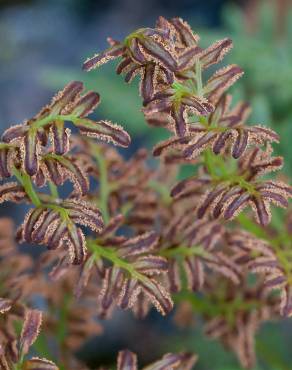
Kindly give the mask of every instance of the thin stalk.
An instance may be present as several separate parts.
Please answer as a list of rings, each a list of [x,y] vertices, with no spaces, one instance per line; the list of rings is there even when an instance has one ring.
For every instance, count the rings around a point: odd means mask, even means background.
[[[23,369],[24,355],[22,346],[19,350],[20,355],[17,364],[14,365],[13,370],[21,370]]]
[[[13,172],[13,173],[17,179],[21,184],[24,188],[26,193],[34,205],[37,207],[41,206],[41,202],[34,188],[33,184],[29,175],[19,170],[14,167]]]
[[[265,230],[249,218],[243,213],[240,213],[237,217],[236,219],[244,228],[245,229],[249,231],[256,236],[262,239],[268,240],[272,239],[271,238]]]
[[[49,182],[49,187],[51,194],[54,199],[59,199],[59,195],[57,186],[50,181]]]
[[[23,361],[19,361],[18,363],[13,365],[13,370],[22,370]]]
[[[60,310],[60,316],[56,335],[57,339],[61,346],[62,345],[63,345],[67,335],[67,329],[68,313],[69,311],[72,298],[70,294],[66,294],[63,298],[63,303]]]
[[[62,304],[60,308],[58,326],[56,330],[56,338],[59,344],[60,348],[60,354],[59,352],[60,361],[63,365],[60,365],[60,370],[64,368],[64,370],[68,368],[68,354],[66,350],[66,342],[65,342],[68,332],[68,315],[70,311],[70,306],[72,302],[72,294],[68,293],[64,295]]]
[[[78,121],[82,121],[83,120],[73,115],[65,115],[57,114],[55,115],[50,115],[41,119],[36,121],[30,125],[30,128],[33,128],[38,129],[45,126],[51,122],[58,120],[63,121],[69,121],[76,122],[78,119]]]
[[[172,200],[171,195],[170,197],[169,189],[163,184],[157,181],[153,180],[152,180],[150,181],[149,181],[148,185],[159,194],[161,195],[162,199],[165,204],[170,204]]]
[[[0,145],[0,149],[6,149],[15,148],[18,147],[14,144],[9,143],[5,143],[1,142]]]
[[[214,165],[214,163],[212,159],[212,154],[210,149],[206,149],[204,152],[203,156],[204,160],[204,163],[207,169],[209,174],[210,174],[212,178],[217,178],[216,171]]]
[[[56,204],[47,203],[45,206],[48,208],[53,210],[54,212],[58,212],[62,220],[65,221],[68,228],[72,225],[72,222],[68,213],[68,210]]]
[[[130,275],[138,280],[143,281],[147,280],[147,277],[143,275],[136,270],[131,263],[129,263],[122,259],[118,256],[113,248],[108,247],[104,247],[97,245],[94,241],[90,240],[87,240],[87,245],[90,250],[95,254],[96,258],[100,258],[101,257],[111,262],[115,266],[119,267],[128,272]]]
[[[243,176],[239,176],[235,173],[228,171],[224,162],[221,157],[216,156],[211,149],[206,149],[203,154],[204,163],[208,171],[212,178],[216,182],[227,182],[231,184],[238,184],[242,188],[247,190],[251,194],[257,196],[258,194],[254,186],[245,180]],[[218,172],[219,169],[219,174]]]

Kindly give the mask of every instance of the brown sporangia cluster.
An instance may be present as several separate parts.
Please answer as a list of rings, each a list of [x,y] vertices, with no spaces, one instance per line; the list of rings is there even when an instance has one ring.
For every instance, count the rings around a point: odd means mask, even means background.
[[[170,369],[180,369],[191,370],[197,361],[197,357],[195,355],[187,353],[181,353],[175,354],[169,353],[164,355],[162,359],[155,362],[145,367],[141,368],[141,370],[155,370],[159,369],[163,370]],[[138,370],[137,362],[137,355],[127,350],[124,350],[119,352],[117,360],[117,370]],[[102,367],[101,370],[107,370],[107,368]]]
[[[26,369],[35,370],[39,369],[58,370],[58,367],[51,361],[44,358],[34,357],[25,360],[30,348],[36,340],[39,333],[42,321],[42,311],[26,309],[24,315],[24,319],[21,332],[19,338],[16,334],[10,333],[9,341],[5,344],[1,344],[0,363],[1,369],[5,370],[18,369]],[[13,330],[10,326],[7,329]],[[22,367],[17,367],[19,365]]]
[[[211,315],[205,317],[205,334],[211,338],[218,339],[228,348],[235,352],[243,368],[253,368],[256,362],[255,340],[257,331],[262,323],[277,317],[277,308],[278,302],[276,298],[266,294],[261,281],[251,287],[248,284],[246,275],[240,290],[235,286],[225,281],[222,285],[222,291],[216,292],[217,281],[210,279],[207,284],[206,293],[208,304],[216,307],[213,312],[211,310]],[[219,296],[223,294],[223,299]]]
[[[231,247],[236,251],[236,261],[243,266],[246,270],[256,274],[260,274],[263,278],[263,290],[268,292],[272,290],[280,290],[280,312],[282,316],[290,317],[292,314],[292,299],[291,270],[291,257],[290,252],[291,244],[291,233],[287,232],[286,237],[290,242],[276,241],[269,242],[268,240],[263,240],[255,237],[251,234],[245,231],[239,231],[233,235],[231,235],[230,240]]]
[[[68,248],[71,262],[77,264],[83,262],[86,252],[85,237],[81,229],[77,224],[87,226],[98,233],[103,226],[103,220],[98,208],[82,199],[89,191],[89,178],[80,164],[77,156],[71,153],[70,138],[70,129],[65,126],[66,121],[71,121],[79,130],[80,134],[89,137],[94,137],[104,141],[110,141],[117,145],[128,147],[131,138],[122,128],[107,121],[95,121],[87,117],[99,103],[99,95],[91,91],[82,95],[83,87],[82,82],[71,82],[54,97],[51,103],[40,111],[36,116],[20,125],[10,127],[3,133],[0,148],[1,155],[0,168],[0,174],[2,178],[9,178],[14,176],[19,180],[19,184],[15,182],[6,182],[0,189],[0,201],[27,201],[33,203],[35,208],[29,211],[19,232],[19,239],[29,242],[46,245],[50,249],[54,249],[64,245]],[[55,187],[62,186],[67,179],[73,183],[73,191],[67,200],[62,201],[57,197],[49,197],[44,194],[37,194],[33,186],[40,188],[48,184]]]
[[[119,42],[109,38],[110,48],[84,62],[84,69],[89,71],[115,58],[120,58],[116,73],[124,75],[127,83],[139,74],[142,110],[149,125],[163,127],[169,131],[170,137],[156,145],[152,153],[159,163],[154,166],[149,153],[142,149],[127,159],[112,144],[122,147],[130,146],[130,137],[122,127],[105,120],[96,121],[88,117],[100,102],[99,94],[92,91],[85,92],[82,82],[70,82],[34,117],[8,129],[3,133],[0,145],[0,173],[3,183],[0,187],[0,201],[22,202],[31,206],[15,233],[11,219],[0,219],[0,364],[4,369],[51,370],[60,368],[85,370],[86,366],[76,358],[75,353],[91,336],[103,334],[101,320],[109,319],[118,308],[131,310],[137,318],[143,319],[153,306],[163,315],[167,315],[178,301],[175,322],[181,326],[196,322],[196,314],[201,316],[207,336],[217,339],[235,353],[243,368],[252,368],[256,363],[255,336],[262,323],[292,315],[292,275],[291,262],[292,218],[288,203],[292,190],[283,175],[273,175],[283,167],[283,158],[273,155],[272,144],[281,140],[275,132],[261,124],[252,126],[246,123],[251,109],[245,102],[232,103],[232,96],[226,92],[243,73],[239,66],[221,67],[207,78],[233,46],[231,40],[223,39],[204,49],[199,46],[199,38],[183,20],[176,18],[170,20],[160,17],[154,28],[140,28]],[[195,355],[180,353],[167,355],[144,370],[192,369],[197,359]],[[136,354],[126,350],[118,353],[117,370],[138,369]],[[32,258],[16,244],[44,245],[48,250]],[[289,209],[280,213],[281,222],[273,222],[271,205]],[[180,176],[186,164],[192,168],[190,176]],[[43,297],[41,308],[37,297]]]
[[[38,291],[39,285],[33,272],[33,260],[29,255],[21,253],[17,250],[13,237],[14,230],[14,226],[11,220],[3,217],[0,221],[0,264],[1,274],[0,297],[0,366],[2,370],[21,369],[39,369],[58,370],[57,366],[52,362],[44,358],[33,357],[29,355],[29,350],[33,345],[39,333],[42,321],[42,312],[38,310],[28,308],[33,294]],[[20,326],[20,330],[16,329]]]
[[[280,157],[272,157],[272,151],[270,145],[264,150],[257,148],[250,148],[238,161],[234,170],[232,168],[232,162],[229,161],[230,165],[219,168],[222,164],[221,160],[219,166],[213,171],[204,163],[195,176],[184,180],[175,185],[172,190],[173,197],[183,196],[204,186],[204,192],[198,203],[197,215],[199,219],[203,219],[206,215],[210,214],[215,219],[222,217],[226,220],[232,220],[247,207],[250,206],[255,216],[256,221],[263,226],[269,225],[271,218],[271,204],[284,208],[288,208],[288,199],[292,196],[291,187],[281,181],[275,180],[268,180],[262,176],[281,168],[284,160]]]

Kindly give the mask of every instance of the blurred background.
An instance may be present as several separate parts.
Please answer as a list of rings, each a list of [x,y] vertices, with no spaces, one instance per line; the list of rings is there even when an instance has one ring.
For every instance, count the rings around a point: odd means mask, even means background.
[[[109,64],[90,74],[81,72],[82,62],[89,56],[105,48],[107,35],[120,40],[134,29],[144,26],[152,26],[159,15],[167,17],[179,16],[188,21],[201,37],[201,43],[204,47],[216,40],[227,36],[233,39],[235,46],[227,59],[238,64],[245,70],[245,76],[232,88],[236,99],[245,99],[253,106],[253,112],[250,122],[264,124],[273,128],[281,135],[281,143],[276,150],[286,158],[285,173],[291,177],[292,171],[292,0],[233,0],[82,0],[0,0],[0,124],[1,132],[7,127],[32,116],[50,99],[54,92],[72,79],[84,81],[87,89],[94,89],[102,95],[102,102],[98,111],[98,116],[120,123],[131,133],[133,142],[130,153],[142,146],[150,147],[163,136],[163,132],[149,128],[143,120],[136,84],[125,86],[121,77],[115,75],[113,65]],[[208,341],[202,334],[199,322],[187,329],[176,329],[171,316],[164,320],[153,312],[145,322],[136,322],[131,315],[118,313],[112,321],[104,323],[104,336],[90,341],[77,355],[93,365],[110,363],[118,350],[126,347],[138,353],[142,364],[153,360],[166,351],[194,350],[201,356],[197,370],[240,370],[234,356],[226,352],[219,343]],[[286,320],[279,324],[268,324],[261,330],[257,343],[259,362],[257,369],[282,370],[292,369],[292,327]],[[9,212],[17,221],[21,219],[19,212],[10,205],[1,206],[0,215]]]

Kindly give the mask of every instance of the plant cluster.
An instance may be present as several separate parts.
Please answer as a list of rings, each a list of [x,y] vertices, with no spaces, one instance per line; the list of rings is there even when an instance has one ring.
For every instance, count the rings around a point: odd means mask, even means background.
[[[291,177],[292,157],[290,147],[288,143],[292,133],[290,124],[292,115],[291,105],[292,93],[290,88],[291,80],[290,68],[292,61],[292,35],[290,26],[292,21],[291,2],[286,0],[272,1],[257,0],[253,1],[246,1],[241,7],[229,4],[223,8],[223,30],[202,30],[202,42],[207,43],[211,40],[222,38],[224,33],[230,35],[236,45],[229,60],[238,62],[249,76],[241,80],[236,92],[244,99],[248,99],[253,107],[252,117],[255,121],[259,119],[264,120],[268,126],[276,130],[281,137],[281,142],[275,148],[277,152],[285,157],[285,170]]]
[[[283,158],[273,155],[271,143],[279,141],[279,136],[272,130],[262,125],[247,125],[250,107],[241,101],[234,106],[226,90],[244,73],[236,64],[224,67],[205,78],[232,47],[231,39],[223,39],[204,49],[199,46],[199,38],[183,20],[176,18],[170,20],[160,17],[155,27],[138,29],[119,42],[109,38],[109,48],[86,61],[83,68],[89,71],[113,59],[120,58],[116,73],[125,75],[126,83],[138,75],[145,119],[150,126],[165,127],[171,137],[155,146],[152,154],[160,160],[156,168],[149,163],[147,150],[140,150],[127,161],[109,142],[121,147],[129,147],[130,137],[122,127],[105,120],[96,121],[88,117],[100,102],[99,95],[92,91],[84,93],[82,82],[70,82],[34,117],[3,132],[0,147],[0,175],[5,181],[0,187],[0,201],[25,202],[31,206],[14,237],[11,220],[2,219],[0,225],[1,301],[0,362],[3,369],[86,369],[72,354],[87,337],[101,333],[102,327],[96,318],[109,319],[116,308],[131,309],[138,318],[144,318],[153,305],[162,315],[168,314],[176,303],[178,314],[175,320],[182,325],[197,313],[203,318],[207,336],[218,339],[235,353],[244,368],[252,368],[256,361],[254,345],[256,332],[264,321],[292,315],[292,265],[291,256],[292,219],[290,210],[283,213],[280,225],[271,223],[271,205],[287,209],[292,189],[281,176],[272,174],[283,166]],[[197,360],[195,355],[181,353],[168,355],[143,369],[191,369]],[[137,356],[127,350],[118,353],[117,370],[137,369]],[[46,246],[48,250],[36,258],[23,254],[13,241]],[[180,178],[181,169],[186,163],[192,167],[193,175],[184,179]],[[40,295],[46,308],[43,314],[34,308]],[[30,357],[30,346],[36,352],[49,359]],[[186,314],[183,310],[187,302],[191,304],[191,311]],[[67,179],[72,185],[69,192],[63,186]],[[57,343],[53,354],[50,350],[52,341]],[[43,331],[39,334],[42,321]]]

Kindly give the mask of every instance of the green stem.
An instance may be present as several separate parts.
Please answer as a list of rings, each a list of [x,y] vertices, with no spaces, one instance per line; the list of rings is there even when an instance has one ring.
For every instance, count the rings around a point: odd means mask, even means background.
[[[216,171],[214,165],[214,163],[212,159],[212,154],[210,149],[206,149],[208,150],[205,150],[203,156],[204,154],[204,163],[207,169],[209,174],[210,174],[212,178],[217,178]]]
[[[257,224],[249,218],[243,213],[240,213],[237,217],[236,219],[244,228],[245,229],[261,239],[270,240],[271,238],[264,229]]]
[[[150,180],[148,184],[148,185],[160,195],[161,195],[162,199],[165,204],[170,204],[172,200],[169,189],[163,184],[155,180]]]
[[[49,182],[49,186],[51,194],[52,195],[54,199],[59,199],[59,195],[57,186],[50,181]]]
[[[37,207],[41,206],[41,202],[35,190],[34,189],[33,184],[29,175],[19,170],[14,167],[13,172],[13,173],[17,179],[21,184],[24,188],[26,193],[34,205]]]
[[[58,324],[57,333],[56,332],[57,339],[60,345],[63,345],[67,335],[67,329],[68,313],[70,308],[70,304],[72,300],[72,296],[70,294],[66,294],[63,298],[63,302],[60,311],[60,315]]]
[[[24,355],[22,352],[22,348],[20,348],[20,357],[18,362],[16,362],[18,363],[14,365],[13,370],[21,370],[23,369]]]
[[[147,277],[143,275],[136,270],[131,263],[129,263],[122,259],[118,256],[117,255],[114,249],[109,247],[103,247],[98,245],[92,240],[87,240],[87,247],[95,254],[96,258],[100,258],[101,257],[111,262],[115,266],[119,267],[124,270],[126,271],[133,277],[140,281],[144,281],[147,280]]]
[[[213,153],[211,149],[206,149],[203,154],[204,162],[208,172],[214,181],[215,182],[220,182],[218,183],[227,182],[232,185],[239,185],[243,189],[247,190],[251,194],[257,196],[258,194],[254,186],[244,179],[244,176],[241,176],[228,170],[225,163],[221,157],[217,156]]]
[[[266,232],[264,228],[255,223],[250,219],[243,213],[242,213],[238,215],[236,219],[241,225],[246,230],[250,232],[259,238],[265,240],[271,244],[275,249],[280,251],[279,249],[280,245],[283,241],[288,243],[288,238],[284,237],[286,236],[284,234],[283,238],[279,237],[273,238]]]
[[[15,144],[9,143],[10,144],[6,143],[2,143],[1,141],[0,145],[0,149],[8,149],[17,147]]]
[[[69,121],[75,124],[76,123],[86,123],[84,124],[88,123],[89,119],[85,118],[76,117],[75,115],[67,115],[58,114],[54,115],[50,115],[42,119],[36,121],[30,125],[30,129],[33,130],[37,130],[43,127],[52,122],[57,121]]]
[[[58,212],[60,216],[61,219],[66,222],[67,227],[70,228],[70,226],[72,223],[72,222],[68,213],[68,210],[64,208],[63,207],[56,204],[50,203],[46,203],[45,206],[46,207],[53,210],[54,212]]]
[[[78,121],[83,120],[73,115],[63,115],[58,114],[54,115],[50,115],[34,122],[35,123],[32,123],[30,127],[33,128],[38,129],[45,126],[51,122],[58,120],[63,121],[69,121],[76,122],[77,119]]]

